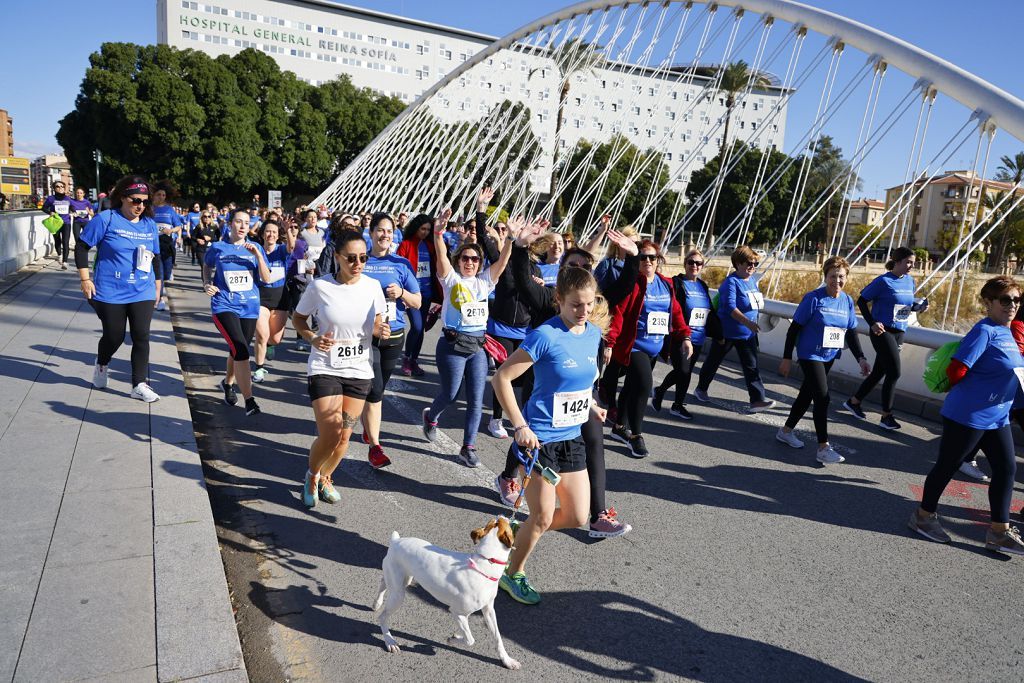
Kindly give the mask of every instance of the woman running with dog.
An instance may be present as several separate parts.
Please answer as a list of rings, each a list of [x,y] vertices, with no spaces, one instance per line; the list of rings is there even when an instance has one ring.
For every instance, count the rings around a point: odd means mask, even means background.
[[[835,256],[828,259],[823,266],[824,286],[807,293],[796,310],[787,334],[779,374],[784,377],[790,376],[792,351],[796,348],[803,377],[799,393],[792,406],[786,424],[776,433],[776,439],[794,448],[802,448],[805,444],[792,432],[813,401],[813,421],[818,442],[817,461],[823,464],[842,463],[845,459],[830,446],[828,434],[828,411],[830,400],[828,384],[828,375],[834,363],[841,355],[843,346],[847,345],[859,364],[863,377],[872,371],[862,351],[857,330],[857,320],[853,299],[843,291],[849,272],[849,264],[841,257]]]
[[[391,326],[385,321],[386,304],[382,289],[376,281],[362,274],[368,258],[362,233],[344,229],[333,242],[337,272],[311,281],[296,306],[292,321],[297,332],[310,346],[308,362],[308,390],[315,417],[318,435],[311,446],[302,495],[304,506],[314,508],[318,499],[333,504],[340,501],[340,496],[332,481],[333,474],[347,452],[354,427],[359,421],[374,378],[371,348],[374,337],[388,339]],[[318,332],[309,328],[310,316],[315,316],[319,323]]]
[[[581,430],[592,412],[603,421],[605,411],[597,406],[592,397],[594,383],[598,375],[598,355],[602,332],[591,320],[597,297],[597,282],[587,268],[565,268],[559,274],[555,289],[560,313],[530,332],[522,344],[502,365],[491,383],[514,426],[515,447],[528,452],[539,449],[535,472],[524,492],[531,514],[517,532],[516,543],[499,586],[518,602],[533,605],[542,598],[528,580],[523,568],[544,531],[577,528],[588,519],[590,488],[586,467],[587,454]],[[534,372],[534,388],[523,413],[515,398],[512,381],[531,368]],[[537,471],[537,467],[550,469],[559,475],[558,483],[553,485]]]

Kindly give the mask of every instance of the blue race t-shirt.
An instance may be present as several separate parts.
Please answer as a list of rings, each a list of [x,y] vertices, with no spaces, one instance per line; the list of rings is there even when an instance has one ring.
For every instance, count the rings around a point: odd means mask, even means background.
[[[821,361],[826,363],[840,357],[847,330],[856,328],[857,322],[853,300],[847,293],[841,292],[834,298],[829,296],[824,286],[805,294],[792,320],[802,326],[796,345],[798,359],[802,360]]]
[[[223,241],[212,244],[206,252],[205,264],[215,270],[212,282],[219,290],[211,299],[211,312],[216,313],[234,313],[241,318],[258,318],[260,309],[259,270],[257,256],[249,251],[242,244],[236,245]],[[255,244],[265,261],[267,257],[262,245]]]
[[[386,290],[389,284],[395,284],[411,293],[420,293],[419,285],[408,260],[399,256],[390,254],[383,257],[370,256],[363,270],[364,274],[380,283],[382,290]],[[392,333],[403,331],[406,323],[405,313],[406,307],[405,302],[388,299],[385,294],[386,312]]]
[[[915,284],[914,280],[909,274],[897,278],[890,271],[876,278],[860,292],[860,296],[871,303],[871,316],[885,327],[904,331],[908,328],[911,311],[911,306],[914,302]]]
[[[588,420],[592,398],[593,384],[598,376],[597,356],[601,333],[597,327],[588,322],[584,331],[579,334],[571,333],[560,316],[555,316],[531,331],[520,347],[533,359],[534,383],[533,392],[526,404],[524,414],[530,428],[542,443],[565,441],[581,436],[581,425]]]
[[[168,228],[173,229],[183,225],[184,221],[172,205],[165,204],[160,206],[153,206],[154,220],[159,231]]]
[[[286,282],[286,274],[289,254],[286,245],[282,243],[277,245],[270,252],[266,252],[267,262],[271,275],[271,281],[267,283],[259,283],[262,288],[274,288],[283,287]]]
[[[489,318],[487,325],[487,333],[492,335],[509,339],[515,339],[520,340],[524,339],[530,330],[528,326],[515,327],[506,324],[493,318]]]
[[[1024,385],[1024,360],[1009,328],[995,323],[988,317],[979,322],[965,335],[953,357],[970,368],[963,379],[951,389],[944,402],[941,412],[942,416],[971,428],[985,430],[996,429],[1009,424],[1009,412],[1017,393]]]
[[[186,221],[190,228],[190,229],[194,229],[198,225],[200,221],[201,213],[197,212],[189,212],[186,216]]]
[[[141,217],[134,223],[125,218],[118,210],[105,210],[90,220],[80,234],[81,242],[97,248],[94,279],[96,290],[94,297],[97,301],[117,304],[156,300],[155,280],[152,270],[152,259],[158,257],[160,251],[158,234],[155,222],[147,217]],[[140,254],[139,247],[144,247],[148,252],[148,256]]]
[[[753,337],[754,333],[748,328],[732,318],[732,310],[737,309],[748,319],[752,322],[757,322],[759,311],[764,308],[764,298],[753,278],[741,279],[734,272],[726,277],[719,289],[719,304],[717,314],[722,324],[724,339],[735,340],[744,340]]]
[[[417,255],[418,261],[416,271],[416,276],[424,302],[430,301],[432,294],[432,281],[430,269],[430,253],[425,241],[420,241],[417,247]]]
[[[652,355],[660,354],[666,336],[669,331],[669,323],[671,315],[671,294],[668,287],[661,278],[656,276],[647,286],[643,304],[637,324],[637,334],[634,344],[633,349]]]
[[[559,264],[552,264],[540,263],[538,266],[545,286],[552,287],[556,286],[558,274],[560,269]]]
[[[704,286],[698,280],[688,281],[684,281],[685,299],[683,312],[691,331],[691,341],[695,349],[699,349],[706,339],[706,331],[707,319],[711,312],[711,301],[707,294]]]

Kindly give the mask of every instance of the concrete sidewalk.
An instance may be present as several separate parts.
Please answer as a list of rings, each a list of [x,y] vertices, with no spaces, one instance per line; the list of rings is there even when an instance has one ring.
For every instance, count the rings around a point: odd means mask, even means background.
[[[103,681],[247,680],[172,330],[166,314],[156,313],[152,328],[150,383],[163,399],[151,405],[129,399],[129,344],[121,348],[112,363],[108,389],[93,390],[91,379],[100,324],[80,292],[75,271],[62,272],[49,260],[39,261],[0,282],[0,556],[0,681]]]

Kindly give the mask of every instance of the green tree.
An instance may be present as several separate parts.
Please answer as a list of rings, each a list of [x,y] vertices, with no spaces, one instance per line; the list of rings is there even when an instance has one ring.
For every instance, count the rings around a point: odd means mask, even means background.
[[[804,199],[807,206],[823,193],[828,196],[838,185],[837,189],[819,213],[805,235],[810,240],[824,242],[827,246],[845,198],[843,191],[847,189],[848,177],[854,176],[849,185],[849,192],[859,192],[863,186],[861,179],[854,174],[851,163],[843,157],[841,148],[835,145],[832,137],[825,135],[819,139],[811,162]],[[817,211],[821,204],[816,204],[812,210]]]
[[[1000,181],[1009,183],[1014,186],[1018,185],[1024,178],[1024,152],[1019,152],[1012,156],[1005,155],[1000,158],[1001,165],[997,168],[996,179]],[[1015,227],[1016,221],[1007,219],[999,229],[998,247],[994,251],[991,265],[999,266],[1003,261],[1013,233],[1019,226]],[[1014,200],[1010,199],[1006,204],[1010,204]],[[994,203],[986,205],[992,207]],[[990,199],[986,195],[985,200]]]

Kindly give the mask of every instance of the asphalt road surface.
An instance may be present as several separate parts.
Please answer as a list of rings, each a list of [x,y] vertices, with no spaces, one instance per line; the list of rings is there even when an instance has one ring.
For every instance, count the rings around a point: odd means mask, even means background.
[[[335,478],[343,500],[308,511],[301,505],[300,488],[315,427],[305,387],[305,355],[295,352],[290,329],[265,382],[255,389],[263,414],[253,419],[223,404],[218,387],[227,347],[216,332],[194,268],[179,266],[172,294],[177,339],[249,673],[253,680],[639,680],[1019,680],[1023,666],[1024,558],[1012,559],[985,551],[986,486],[957,477],[939,507],[955,543],[944,547],[910,534],[905,525],[937,450],[938,424],[906,419],[901,433],[885,433],[877,427],[832,410],[832,441],[848,462],[824,468],[815,463],[810,415],[799,427],[808,447],[795,451],[773,440],[797,389],[770,370],[764,372],[770,395],[784,406],[762,415],[745,414],[746,393],[737,369],[726,364],[711,389],[711,404],[689,404],[697,420],[688,424],[649,411],[646,431],[651,457],[639,461],[627,457],[625,447],[607,439],[608,501],[635,530],[617,539],[591,540],[584,530],[546,534],[528,565],[528,575],[544,598],[538,606],[522,606],[500,591],[495,606],[509,655],[523,662],[521,673],[503,670],[481,616],[471,617],[475,647],[450,646],[455,621],[439,603],[415,586],[390,626],[404,652],[386,653],[372,606],[391,530],[463,552],[471,548],[469,532],[503,511],[491,482],[503,465],[507,444],[482,433],[477,440],[482,467],[470,470],[454,462],[461,440],[462,406],[443,415],[439,443],[427,444],[419,431],[419,415],[437,391],[432,359],[437,330],[424,343],[424,379],[393,378],[384,403],[382,441],[394,465],[374,472],[366,461],[367,446],[354,444]],[[1024,488],[1017,484],[1014,509],[1020,511]]]

